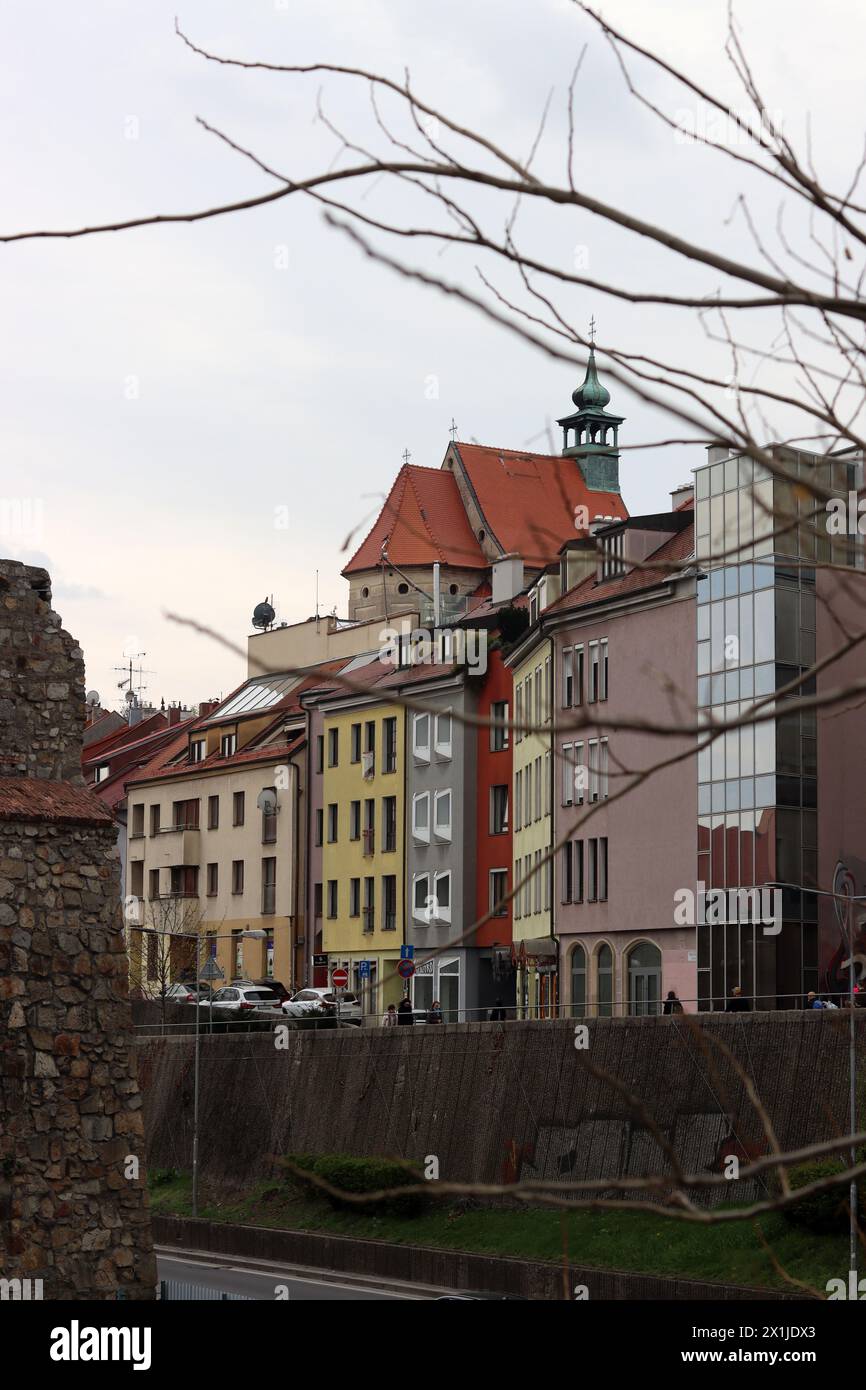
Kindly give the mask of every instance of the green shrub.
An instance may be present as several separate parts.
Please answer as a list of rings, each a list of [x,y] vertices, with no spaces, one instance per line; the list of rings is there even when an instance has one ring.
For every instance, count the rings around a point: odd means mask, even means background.
[[[169,1168],[165,1169],[152,1169],[148,1171],[147,1178],[148,1186],[153,1189],[170,1184],[179,1176],[179,1171],[175,1168]]]
[[[784,1209],[784,1215],[792,1224],[800,1226],[816,1234],[834,1234],[847,1231],[849,1227],[848,1203],[849,1197],[849,1184],[845,1183],[805,1197]],[[846,1159],[832,1157],[792,1167],[789,1171],[790,1186],[796,1190],[819,1180],[844,1172],[849,1165]],[[861,1176],[858,1182],[858,1206],[860,1211],[866,1210],[866,1178]],[[862,1155],[858,1155],[858,1163],[863,1161]]]
[[[420,1170],[410,1163],[399,1160],[375,1157],[356,1157],[345,1155],[289,1155],[290,1162],[346,1193],[362,1194],[390,1188],[409,1187],[413,1189],[394,1197],[371,1203],[357,1204],[330,1193],[321,1193],[335,1209],[353,1212],[360,1215],[392,1215],[410,1217],[419,1215],[428,1200]],[[315,1191],[315,1184],[309,1186]]]

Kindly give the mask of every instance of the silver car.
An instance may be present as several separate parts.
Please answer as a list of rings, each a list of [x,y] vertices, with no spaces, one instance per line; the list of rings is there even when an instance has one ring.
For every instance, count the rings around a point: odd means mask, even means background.
[[[202,1001],[201,1007],[208,1009],[212,1008],[215,1015],[240,1017],[257,1009],[276,1009],[279,1003],[277,995],[269,990],[252,985],[230,985],[218,990],[209,1001]]]
[[[363,1018],[361,1000],[354,994],[346,990],[339,995],[329,987],[314,987],[300,990],[290,999],[283,1001],[282,1009],[289,1017],[298,1017],[308,1014],[322,1014],[333,1017],[339,1017],[340,1021],[360,1024]]]

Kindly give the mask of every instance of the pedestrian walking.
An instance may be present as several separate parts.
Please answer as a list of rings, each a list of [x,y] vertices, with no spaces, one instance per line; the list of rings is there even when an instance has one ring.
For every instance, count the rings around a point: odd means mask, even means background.
[[[431,1007],[428,1011],[426,1020],[428,1024],[440,1024],[444,1022],[441,1006],[439,1000],[434,1000]]]
[[[413,1025],[415,1021],[414,1018],[414,1012],[412,1003],[408,996],[404,996],[399,1005],[397,1011],[397,1017],[398,1025]]]
[[[663,1006],[663,1014],[666,1015],[683,1013],[683,1007],[674,990],[669,990]]]
[[[382,1020],[382,1027],[392,1027],[397,1026],[398,1022],[397,1011],[395,1005],[389,1004]]]
[[[489,1013],[489,1021],[505,1021],[506,1016],[506,1012],[501,998],[497,998],[494,1006]]]

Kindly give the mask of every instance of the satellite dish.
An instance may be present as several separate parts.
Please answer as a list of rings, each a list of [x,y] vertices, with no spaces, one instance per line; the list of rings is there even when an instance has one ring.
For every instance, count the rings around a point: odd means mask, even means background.
[[[124,699],[128,704],[134,702],[136,697],[132,690],[127,690],[124,695]]]
[[[265,788],[259,794],[257,800],[257,808],[265,814],[270,816],[276,813],[277,807],[277,795],[275,790],[271,788]]]
[[[93,706],[97,706],[100,705],[101,701],[99,692],[94,689],[87,692],[86,699],[86,703]]]
[[[258,629],[263,630],[271,626],[275,619],[275,611],[270,603],[266,599],[255,607],[252,619],[253,626]]]

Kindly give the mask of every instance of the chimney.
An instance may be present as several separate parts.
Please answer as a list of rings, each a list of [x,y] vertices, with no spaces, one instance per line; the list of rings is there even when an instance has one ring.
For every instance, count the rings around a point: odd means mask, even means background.
[[[175,703],[171,703],[165,712],[167,715],[169,727],[173,727],[179,724],[182,720],[182,707],[179,701]]]
[[[214,709],[218,706],[219,702],[218,700],[210,700],[199,703],[197,713],[197,717],[201,718],[212,713]]]
[[[676,511],[685,501],[694,499],[694,486],[692,482],[677,485],[675,489],[671,490],[671,510]]]
[[[520,593],[524,586],[524,566],[522,558],[516,553],[505,555],[494,561],[492,568],[492,604],[507,602]]]

